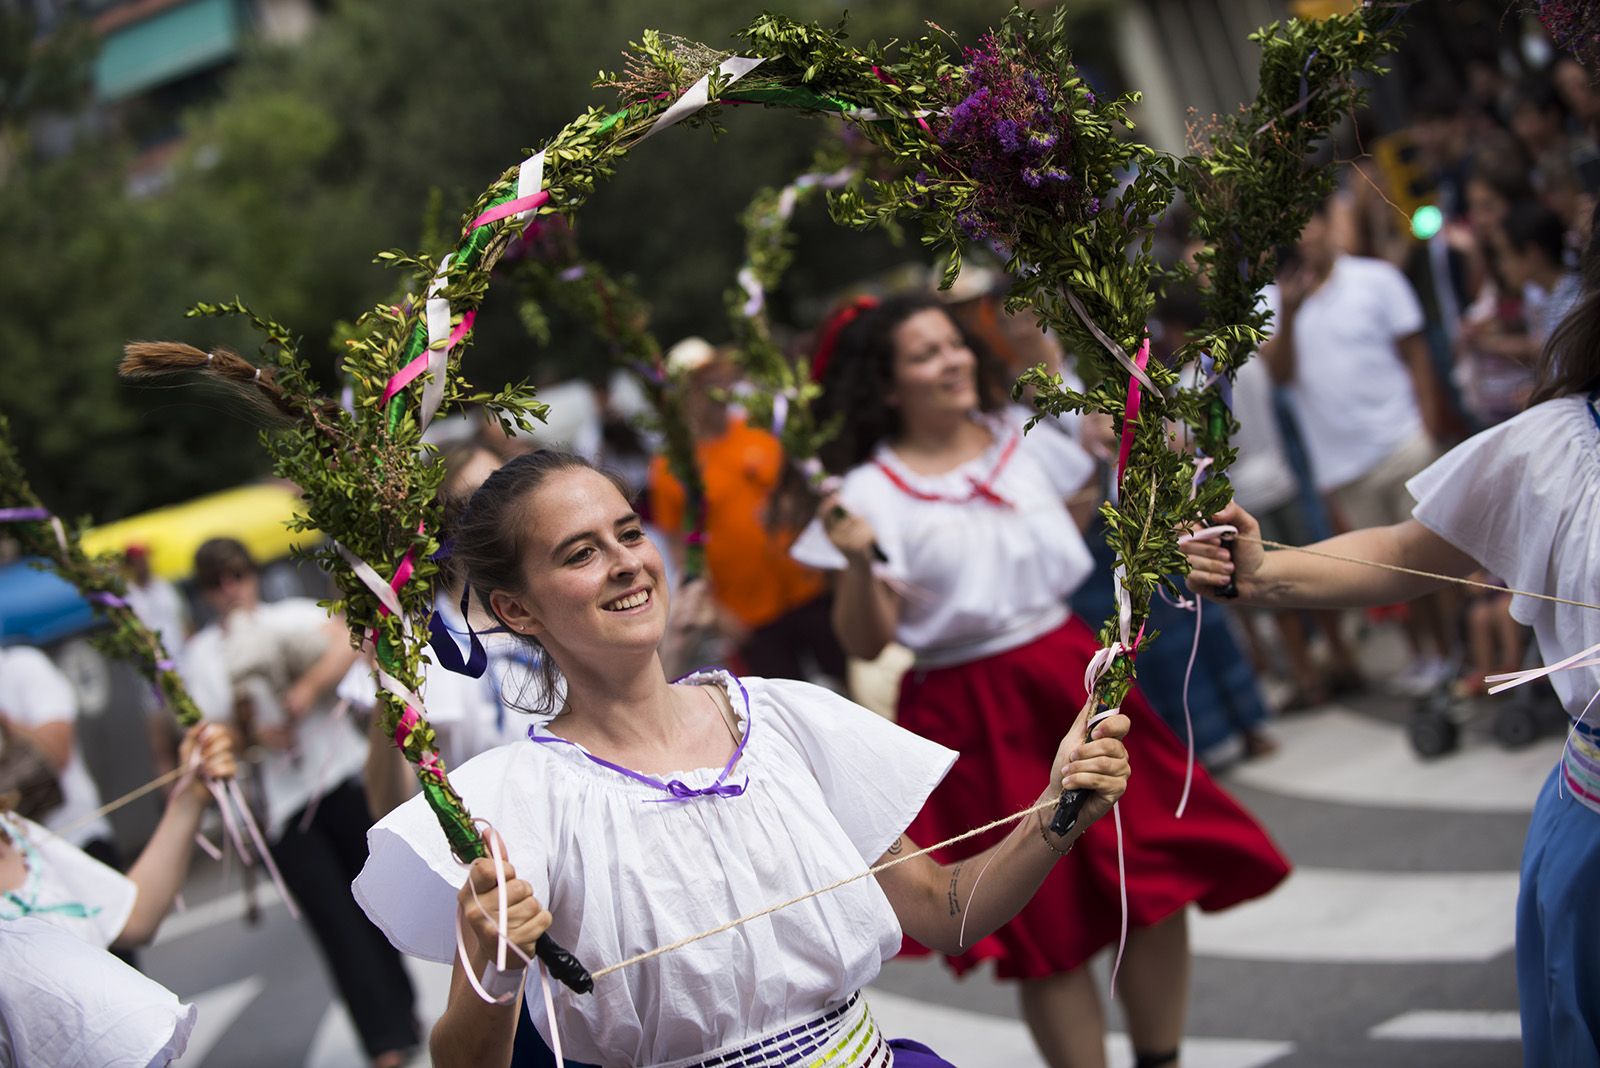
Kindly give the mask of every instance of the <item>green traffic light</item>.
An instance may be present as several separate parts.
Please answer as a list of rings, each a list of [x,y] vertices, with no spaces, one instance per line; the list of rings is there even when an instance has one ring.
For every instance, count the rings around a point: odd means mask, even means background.
[[[1435,205],[1423,205],[1416,210],[1411,219],[1411,229],[1414,236],[1421,240],[1427,240],[1438,234],[1442,228],[1444,221],[1443,212]]]

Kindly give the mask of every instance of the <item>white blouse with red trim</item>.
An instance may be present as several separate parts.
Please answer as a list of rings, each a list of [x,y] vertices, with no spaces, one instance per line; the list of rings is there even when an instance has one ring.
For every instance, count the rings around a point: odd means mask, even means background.
[[[981,456],[934,477],[911,471],[884,442],[871,460],[846,473],[840,493],[843,506],[871,523],[878,544],[888,559],[879,570],[903,596],[897,639],[917,653],[921,665],[936,666],[975,660],[1027,643],[1066,619],[1065,598],[1086,579],[1094,567],[1091,555],[1064,503],[1094,475],[1095,463],[1064,428],[1046,420],[1024,435],[1021,428],[1032,412],[1017,406],[978,418],[992,431],[993,443]],[[793,544],[792,555],[802,563],[824,570],[842,570],[847,563],[815,519]]]

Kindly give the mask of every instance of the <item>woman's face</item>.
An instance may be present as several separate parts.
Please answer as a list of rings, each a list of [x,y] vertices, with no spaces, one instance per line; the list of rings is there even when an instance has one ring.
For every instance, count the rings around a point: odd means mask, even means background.
[[[1465,191],[1466,213],[1473,231],[1485,241],[1491,240],[1504,221],[1509,211],[1509,206],[1503,197],[1486,182],[1472,180],[1467,183]]]
[[[582,663],[599,664],[625,650],[653,651],[662,639],[667,622],[668,594],[661,555],[642,530],[640,519],[609,479],[592,469],[576,468],[553,472],[525,501],[520,521],[525,525],[521,565],[522,591],[494,591],[490,603],[508,626],[539,639],[565,673]]]
[[[936,307],[916,312],[901,323],[891,334],[893,349],[892,363],[893,385],[887,402],[900,412],[902,419],[914,422],[921,418],[974,411],[979,405],[976,376],[977,359],[949,314]]]

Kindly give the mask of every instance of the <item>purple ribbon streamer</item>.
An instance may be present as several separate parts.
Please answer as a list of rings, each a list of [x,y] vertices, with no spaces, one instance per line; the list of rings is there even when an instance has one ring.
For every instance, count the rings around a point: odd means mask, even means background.
[[[51,513],[42,507],[0,508],[0,522],[45,521],[51,518]]]
[[[488,658],[487,651],[471,624],[469,612],[471,589],[470,585],[464,589],[460,604],[461,615],[466,622],[470,653],[464,657],[455,638],[455,633],[446,625],[437,610],[430,615],[428,625],[430,634],[429,645],[441,666],[453,672],[475,678],[482,678],[487,668]]]
[[[110,608],[128,608],[129,604],[125,599],[113,593],[106,591],[97,591],[90,594],[88,598],[91,602]]]

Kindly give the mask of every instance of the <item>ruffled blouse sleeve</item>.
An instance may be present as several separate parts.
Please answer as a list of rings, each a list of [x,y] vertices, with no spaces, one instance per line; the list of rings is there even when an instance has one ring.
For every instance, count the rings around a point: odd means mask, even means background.
[[[411,956],[448,963],[455,954],[454,919],[457,893],[466,879],[467,867],[453,856],[444,833],[423,794],[417,794],[388,814],[368,831],[369,859],[351,886],[356,901],[396,948]],[[543,817],[548,810],[529,795],[527,783],[539,781],[535,771],[518,765],[531,756],[526,745],[510,745],[491,750],[450,771],[450,780],[474,817],[489,821],[505,841],[517,843],[510,858],[516,877],[529,883],[537,900],[549,902],[548,831]]]
[[[825,688],[799,681],[745,680],[769,713],[760,724],[768,723],[798,751],[814,775],[830,811],[867,864],[875,863],[906,829],[957,758],[958,753],[912,733]]]
[[[871,524],[877,545],[888,559],[874,564],[874,570],[879,574],[902,580],[906,578],[904,570],[906,528],[901,520],[907,499],[896,490],[873,464],[868,463],[851,470],[843,479],[839,492],[840,502],[848,511],[865,519]],[[838,571],[847,568],[847,560],[827,536],[820,519],[814,518],[802,531],[791,547],[790,554],[798,562],[819,570]]]
[[[1418,502],[1412,514],[1421,524],[1472,557],[1513,588],[1573,595],[1560,574],[1563,544],[1587,546],[1594,521],[1594,493],[1600,489],[1600,457],[1596,451],[1597,430],[1582,397],[1567,397],[1542,404],[1465,441],[1406,484]],[[1534,599],[1513,597],[1512,612],[1521,622],[1531,623],[1541,606]]]
[[[1095,474],[1095,461],[1075,438],[1075,423],[1046,415],[1022,436],[1021,449],[1035,461],[1061,499],[1069,498],[1080,490]],[[1005,412],[1006,422],[1020,433],[1034,413],[1019,406],[1013,406]]]

